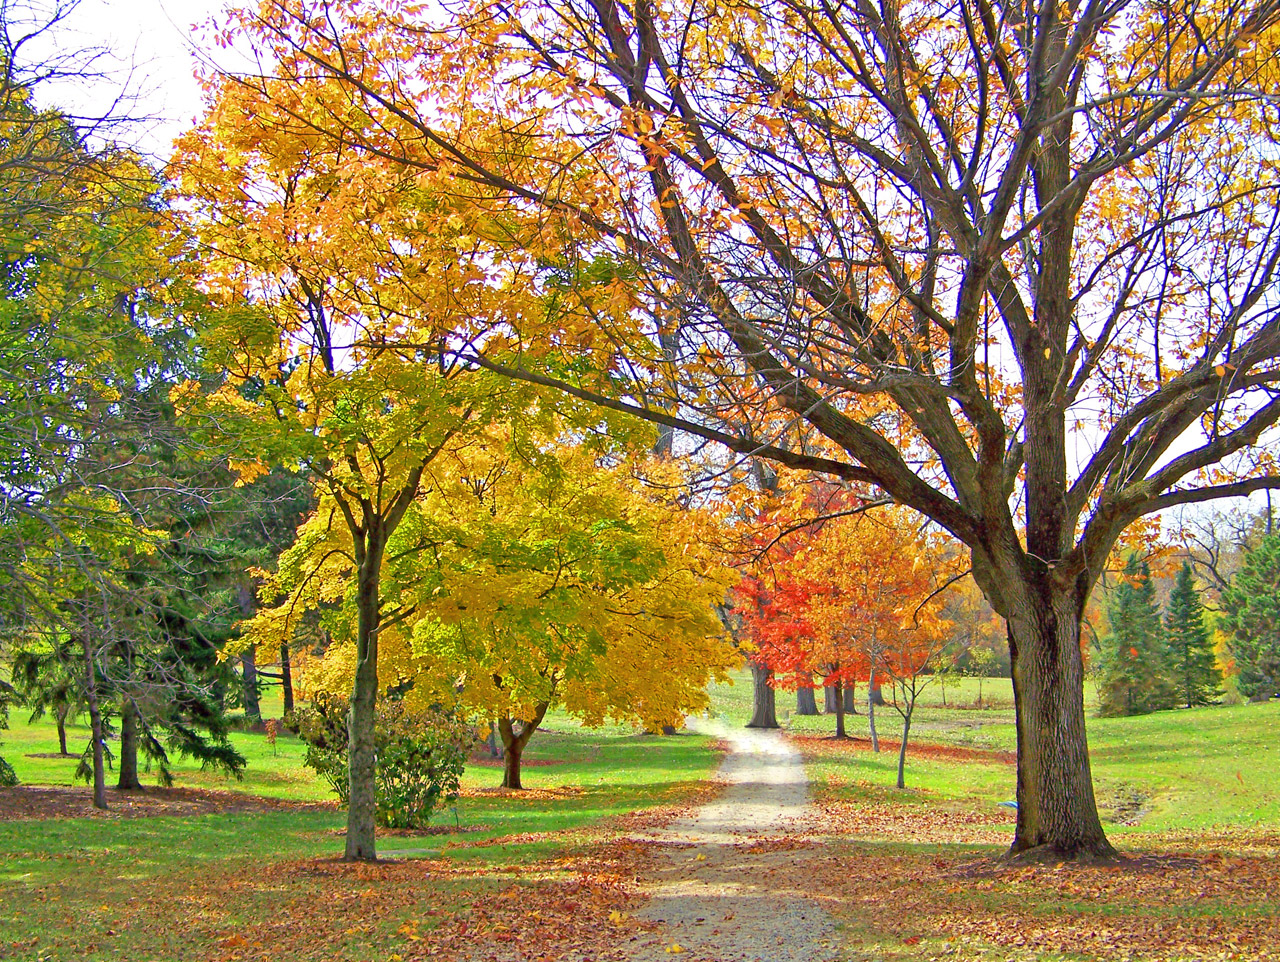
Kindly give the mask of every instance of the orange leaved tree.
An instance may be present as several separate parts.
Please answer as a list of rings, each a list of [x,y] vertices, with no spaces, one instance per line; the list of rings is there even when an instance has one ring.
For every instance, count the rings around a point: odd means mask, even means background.
[[[560,332],[520,325],[475,345],[474,362],[639,414],[748,454],[876,486],[966,544],[975,580],[1007,625],[1016,700],[1019,810],[1012,852],[1042,849],[1063,857],[1110,854],[1093,791],[1084,718],[1080,617],[1111,548],[1131,522],[1163,509],[1280,486],[1269,443],[1280,415],[1280,273],[1280,153],[1268,103],[1276,82],[1280,0],[1003,4],[987,0],[845,3],[582,0],[469,0],[447,10],[406,0],[268,0],[233,21],[229,42],[258,51],[261,62],[333,81],[333,95],[317,106],[284,101],[301,143],[340,142],[371,160],[443,177],[457,196],[539,217],[538,256],[564,265],[607,251],[623,259],[635,300],[624,331],[611,316],[576,315]],[[770,426],[799,423],[822,440],[797,447]],[[575,366],[584,344],[617,355],[610,366]]]

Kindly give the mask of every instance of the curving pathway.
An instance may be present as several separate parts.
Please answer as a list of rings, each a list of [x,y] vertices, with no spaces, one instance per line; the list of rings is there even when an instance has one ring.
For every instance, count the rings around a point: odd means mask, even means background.
[[[726,790],[690,816],[635,838],[661,843],[666,848],[653,877],[640,889],[649,899],[637,916],[659,924],[655,934],[631,946],[632,962],[679,959],[718,962],[827,962],[837,957],[835,924],[823,909],[785,883],[786,873],[774,871],[808,856],[795,852],[795,838],[804,832],[809,808],[807,780],[799,753],[789,746],[779,732],[735,728],[690,718],[691,729],[724,739],[731,746],[719,772]]]

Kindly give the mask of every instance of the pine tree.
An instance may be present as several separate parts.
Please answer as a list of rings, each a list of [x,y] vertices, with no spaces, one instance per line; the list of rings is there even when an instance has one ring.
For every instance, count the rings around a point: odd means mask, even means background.
[[[1178,575],[1167,606],[1165,619],[1166,643],[1180,702],[1189,707],[1209,704],[1222,693],[1220,686],[1222,680],[1203,619],[1203,607],[1196,589],[1190,565],[1184,564]]]
[[[1222,596],[1221,602],[1225,627],[1233,634],[1229,643],[1232,655],[1239,669],[1236,685],[1241,694],[1251,699],[1265,699],[1280,692],[1280,535],[1271,534],[1245,556],[1244,564]]]
[[[1107,607],[1110,630],[1104,641],[1104,667],[1099,696],[1101,712],[1105,715],[1129,715],[1146,713],[1175,706],[1177,695],[1163,641],[1158,609],[1155,602],[1155,591],[1147,564],[1131,557],[1125,566],[1123,579],[1109,597]]]

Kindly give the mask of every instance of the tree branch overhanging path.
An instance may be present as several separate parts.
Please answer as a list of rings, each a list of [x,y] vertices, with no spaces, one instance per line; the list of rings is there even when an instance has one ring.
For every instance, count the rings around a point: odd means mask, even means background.
[[[226,78],[278,101],[298,134],[338,142],[354,156],[448,182],[476,235],[509,237],[508,261],[493,268],[558,292],[556,337],[528,316],[507,316],[457,334],[493,370],[565,389],[751,454],[773,457],[876,488],[946,529],[968,548],[975,579],[1008,627],[1019,726],[1018,827],[1011,851],[1087,857],[1111,854],[1095,805],[1084,720],[1080,620],[1091,591],[1129,524],[1165,508],[1280,486],[1270,447],[1280,415],[1280,204],[1280,170],[1268,113],[1280,19],[1278,0],[1218,4],[927,2],[674,4],[604,0],[473,1],[443,15],[415,5],[279,0],[234,19],[232,33],[256,46],[274,76]]]

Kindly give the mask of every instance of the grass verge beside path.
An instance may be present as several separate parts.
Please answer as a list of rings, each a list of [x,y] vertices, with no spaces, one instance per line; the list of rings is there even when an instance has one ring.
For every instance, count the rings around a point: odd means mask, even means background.
[[[525,794],[497,790],[500,768],[470,767],[464,796],[429,833],[380,835],[379,848],[393,863],[354,867],[337,862],[344,816],[339,811],[298,811],[170,817],[45,819],[0,822],[0,958],[70,962],[74,960],[381,960],[454,957],[479,935],[516,959],[538,957],[517,952],[518,945],[584,940],[611,944],[609,914],[625,902],[614,865],[601,863],[599,841],[605,829],[635,814],[682,807],[701,792],[719,760],[712,741],[702,736],[646,737],[617,729],[591,733],[557,718],[529,744]]]
[[[903,792],[894,788],[900,719],[890,706],[878,710],[882,752],[870,752],[864,706],[846,722],[855,740],[833,741],[833,716],[796,717],[794,694],[779,691],[779,718],[803,753],[812,779],[821,841],[801,844],[790,878],[777,880],[804,889],[843,923],[850,958],[900,962],[932,960],[1131,960],[1135,962],[1198,962],[1205,959],[1280,960],[1280,725],[1280,703],[1163,712],[1134,718],[1088,718],[1093,774],[1108,834],[1128,859],[1117,866],[1010,866],[999,861],[1012,835],[1014,812],[997,804],[1015,797],[1014,726],[1008,680],[985,680],[983,709],[975,709],[976,681],[968,679],[948,690],[946,707],[936,686],[928,690],[914,720]],[[750,682],[744,676],[735,688],[718,692],[714,708],[728,718],[744,722],[750,711]]]

